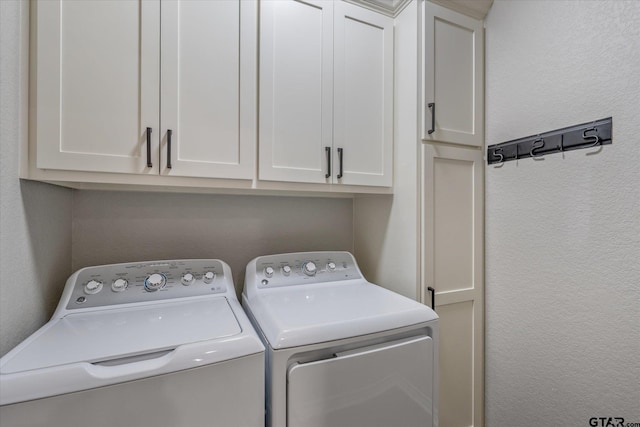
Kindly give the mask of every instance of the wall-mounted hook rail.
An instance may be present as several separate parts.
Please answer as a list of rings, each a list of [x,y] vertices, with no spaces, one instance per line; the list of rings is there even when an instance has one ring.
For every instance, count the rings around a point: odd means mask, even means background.
[[[488,146],[487,151],[487,164],[494,164],[531,157],[538,158],[548,154],[559,152],[595,147],[595,146],[612,144],[612,117],[555,130]]]

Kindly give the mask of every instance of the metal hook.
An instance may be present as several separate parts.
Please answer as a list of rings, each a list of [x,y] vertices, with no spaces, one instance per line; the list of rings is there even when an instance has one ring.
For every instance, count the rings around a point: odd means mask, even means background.
[[[534,140],[532,144],[532,147],[530,151],[530,156],[535,159],[542,156],[543,155],[535,155],[534,151],[537,149],[543,148],[545,146],[545,142],[543,138],[539,138],[535,140]],[[538,146],[535,145],[539,142],[543,143],[542,144]]]
[[[587,132],[594,131],[598,132],[596,131],[598,130],[594,127],[590,127],[592,128],[585,129],[583,132],[583,139],[594,138],[596,139],[592,141],[592,143],[587,147],[593,147],[597,145],[600,141],[600,139],[597,133],[594,135],[587,135]]]

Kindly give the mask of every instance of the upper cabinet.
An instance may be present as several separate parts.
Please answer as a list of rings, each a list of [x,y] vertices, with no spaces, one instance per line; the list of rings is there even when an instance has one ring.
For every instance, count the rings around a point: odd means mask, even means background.
[[[291,1],[274,0],[261,2],[260,15],[260,67],[259,136],[259,176],[261,180],[325,183],[330,158],[325,156],[325,147],[332,148],[333,134],[333,2],[321,1]]]
[[[334,148],[335,180],[341,184],[387,186],[392,186],[393,149],[393,19],[375,12],[344,2],[336,2],[334,14]]]
[[[344,2],[266,0],[261,3],[260,34],[259,180],[389,187],[392,183],[393,121],[393,19]]]
[[[260,190],[391,193],[393,154],[393,18],[343,1],[311,0],[227,0],[221,1],[159,0],[99,1],[52,0],[31,2],[29,124],[28,160],[21,163],[21,177],[81,188],[108,188],[119,185]]]
[[[32,126],[32,138],[36,148],[36,166],[40,169],[217,178],[252,179],[254,173],[256,128],[257,4],[251,1],[217,1],[141,0],[120,2],[51,1],[32,3],[35,9],[34,54]]]
[[[159,162],[160,8],[160,1],[121,2],[48,1],[30,3],[35,9],[35,57],[35,71],[32,75],[31,87],[36,102],[31,104],[32,137],[37,143],[37,168],[51,169],[148,174],[159,174]],[[147,133],[151,137],[147,147]]]
[[[425,0],[424,4],[423,47],[423,86],[424,90],[422,122],[422,139],[475,146],[483,146],[483,127],[484,43],[482,21],[463,15]]]
[[[172,176],[208,177],[238,179],[252,179],[254,175],[257,116],[257,5],[255,1],[237,0],[218,1],[162,0],[161,5],[161,124],[162,130],[161,155],[166,154],[160,173]],[[168,141],[171,130],[171,145]]]

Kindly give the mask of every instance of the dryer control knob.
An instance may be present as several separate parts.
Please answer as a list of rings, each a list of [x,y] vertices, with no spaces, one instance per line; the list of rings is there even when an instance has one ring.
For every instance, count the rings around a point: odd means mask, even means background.
[[[186,273],[182,275],[181,282],[184,286],[188,286],[194,283],[195,279],[194,275],[191,273]]]
[[[336,270],[336,264],[334,262],[330,262],[328,263],[327,264],[327,270],[332,272]]]
[[[101,291],[103,287],[103,283],[99,281],[95,280],[90,280],[89,282],[85,284],[84,288],[84,292],[87,294],[96,294]]]
[[[164,287],[166,283],[166,276],[161,273],[155,273],[148,276],[145,280],[144,287],[149,292],[153,292],[158,290]]]
[[[215,275],[212,271],[208,271],[203,275],[203,279],[204,283],[209,284],[211,284],[213,281],[215,277]]]
[[[303,266],[303,273],[307,275],[308,276],[313,276],[316,274],[317,268],[314,262],[310,261],[307,261]]]
[[[286,265],[282,267],[282,272],[284,276],[289,276],[291,272],[292,271],[290,266],[288,265]]]
[[[264,275],[268,278],[269,278],[273,277],[274,271],[275,270],[271,267],[266,267],[264,270]]]
[[[127,280],[122,278],[119,278],[112,282],[111,288],[113,292],[122,292],[126,290],[128,286],[128,282]]]

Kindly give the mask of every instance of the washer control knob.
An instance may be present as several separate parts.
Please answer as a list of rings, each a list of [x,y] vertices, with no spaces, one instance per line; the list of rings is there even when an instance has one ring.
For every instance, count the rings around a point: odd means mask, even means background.
[[[282,268],[282,272],[284,276],[289,276],[291,272],[292,271],[290,266],[288,265],[284,265]]]
[[[330,262],[328,263],[327,264],[327,270],[332,272],[336,270],[336,264],[334,262]]]
[[[184,286],[188,286],[194,283],[195,279],[194,275],[191,273],[186,273],[182,275],[181,282]]]
[[[164,287],[166,283],[166,276],[161,273],[155,273],[148,276],[145,280],[144,286],[146,290],[150,292],[154,292]]]
[[[264,275],[268,278],[269,278],[273,277],[274,271],[274,269],[273,268],[269,266],[264,269]]]
[[[204,283],[209,284],[211,284],[213,281],[215,277],[215,276],[214,272],[210,271],[208,271],[203,275],[203,279]]]
[[[119,278],[112,282],[111,288],[113,292],[122,292],[126,290],[128,286],[128,281],[123,278]]]
[[[307,261],[303,266],[303,273],[308,276],[314,276],[316,273],[317,268],[314,262],[310,261]]]
[[[95,280],[91,280],[85,284],[84,288],[84,292],[87,294],[95,294],[99,293],[102,289],[104,284],[100,281]]]

